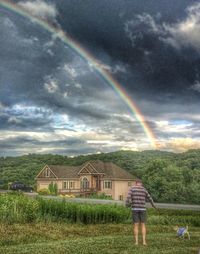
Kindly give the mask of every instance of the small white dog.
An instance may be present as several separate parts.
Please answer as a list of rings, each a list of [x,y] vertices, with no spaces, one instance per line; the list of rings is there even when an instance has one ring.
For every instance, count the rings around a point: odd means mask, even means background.
[[[188,226],[184,227],[180,227],[176,226],[175,228],[174,226],[174,230],[176,230],[177,234],[178,237],[181,238],[185,238],[186,235],[190,241],[190,235],[188,230]]]

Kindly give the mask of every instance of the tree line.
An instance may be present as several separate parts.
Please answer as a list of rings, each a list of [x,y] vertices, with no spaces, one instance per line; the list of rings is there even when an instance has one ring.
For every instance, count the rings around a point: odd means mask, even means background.
[[[47,154],[32,154],[16,157],[0,157],[0,188],[6,188],[10,182],[17,181],[21,181],[28,185],[35,187],[36,185],[35,177],[46,164],[53,165],[80,165],[90,160],[101,160],[105,162],[112,162],[131,173],[136,177],[141,178],[145,186],[149,191],[156,202],[164,202],[183,203],[200,204],[200,149],[195,150],[190,150],[184,153],[178,153],[180,154],[160,151],[144,151],[140,152],[126,151],[119,151],[110,153],[106,153],[87,155],[82,155],[72,158],[67,156]]]

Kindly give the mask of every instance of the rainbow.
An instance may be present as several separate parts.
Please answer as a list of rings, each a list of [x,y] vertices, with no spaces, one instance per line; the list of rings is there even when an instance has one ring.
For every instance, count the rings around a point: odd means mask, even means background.
[[[76,41],[59,28],[57,28],[45,20],[34,16],[23,8],[14,3],[10,1],[0,0],[0,6],[28,19],[36,23],[44,29],[54,35],[58,38],[65,44],[80,55],[84,59],[90,63],[91,63],[93,67],[100,75],[113,89],[120,97],[125,103],[131,111],[140,124],[144,131],[153,149],[157,149],[156,139],[150,127],[149,127],[145,118],[136,104],[123,87],[113,78],[109,72],[102,68],[100,63],[85,49]]]

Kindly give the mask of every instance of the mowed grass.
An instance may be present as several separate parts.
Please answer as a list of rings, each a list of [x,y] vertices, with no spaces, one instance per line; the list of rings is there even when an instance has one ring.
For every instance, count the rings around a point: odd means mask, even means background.
[[[0,224],[0,253],[5,254],[18,253],[23,254],[27,253],[34,254],[66,254],[70,253],[75,254],[127,254],[135,253],[140,254],[144,253],[153,254],[163,253],[166,254],[198,254],[200,247],[200,231],[198,227],[194,227],[190,228],[191,240],[185,239],[183,240],[176,237],[176,233],[173,229],[173,226],[155,226],[149,225],[147,238],[148,246],[134,246],[132,231],[132,225],[128,224],[110,224],[88,225],[75,224],[59,223],[52,223],[21,224],[14,224],[8,225],[4,224]]]

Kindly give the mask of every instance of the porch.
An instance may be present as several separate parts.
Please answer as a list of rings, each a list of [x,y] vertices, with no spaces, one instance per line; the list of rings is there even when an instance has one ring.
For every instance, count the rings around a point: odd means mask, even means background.
[[[59,189],[58,192],[60,194],[77,195],[88,195],[97,193],[98,189],[97,191],[97,188],[80,188],[78,189]]]

